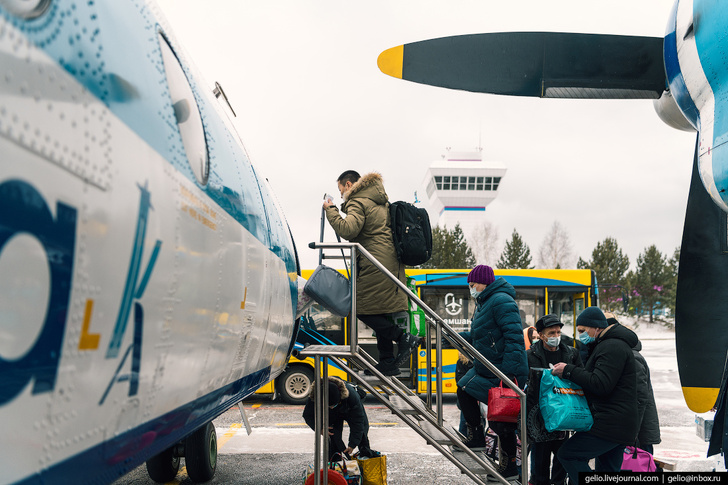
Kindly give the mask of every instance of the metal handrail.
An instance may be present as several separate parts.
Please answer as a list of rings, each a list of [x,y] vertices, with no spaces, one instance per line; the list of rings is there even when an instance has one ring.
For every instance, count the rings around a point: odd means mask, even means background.
[[[344,242],[333,243],[313,242],[308,245],[313,249],[324,249],[349,248],[351,255],[351,287],[352,295],[350,327],[350,342],[352,355],[358,352],[358,320],[356,316],[356,252],[360,253],[408,295],[409,299],[413,301],[425,312],[428,323],[427,340],[428,375],[427,388],[428,406],[431,410],[431,345],[430,326],[434,327],[436,331],[437,372],[436,387],[438,426],[442,426],[442,345],[441,340],[443,336],[453,347],[469,356],[482,364],[518,395],[520,403],[521,473],[522,483],[528,483],[528,466],[526,416],[526,394],[512,381],[488,360],[473,346],[453,329],[435,312],[372,255],[360,243]],[[321,376],[317,371],[315,376],[317,382]],[[501,476],[502,483],[508,484]],[[319,485],[316,479],[315,484]],[[319,477],[318,473],[315,478]]]

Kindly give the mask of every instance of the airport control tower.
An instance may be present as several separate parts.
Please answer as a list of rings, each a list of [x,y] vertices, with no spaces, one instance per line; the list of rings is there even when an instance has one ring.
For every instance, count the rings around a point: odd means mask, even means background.
[[[435,161],[428,168],[423,183],[423,189],[427,196],[426,206],[433,227],[437,225],[451,229],[459,222],[466,237],[470,237],[477,225],[483,221],[487,205],[497,196],[499,185],[506,172],[505,167],[501,162],[482,161],[482,149],[468,152],[455,152],[448,148],[441,160]]]

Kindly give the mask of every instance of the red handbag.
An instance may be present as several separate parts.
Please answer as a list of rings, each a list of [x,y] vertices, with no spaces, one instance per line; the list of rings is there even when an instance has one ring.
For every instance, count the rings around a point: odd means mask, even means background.
[[[488,394],[487,421],[517,423],[520,411],[520,401],[516,391],[508,387],[504,387],[502,380],[500,386],[496,387],[490,388]]]

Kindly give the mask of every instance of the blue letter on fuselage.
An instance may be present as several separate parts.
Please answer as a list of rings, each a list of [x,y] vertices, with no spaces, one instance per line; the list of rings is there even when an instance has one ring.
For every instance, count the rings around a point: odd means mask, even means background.
[[[0,357],[0,406],[14,399],[34,377],[33,394],[54,391],[66,323],[72,284],[77,210],[58,201],[56,205],[56,219],[54,220],[45,200],[33,186],[20,180],[11,180],[0,184],[0,254],[8,242],[16,235],[23,233],[35,237],[42,245],[46,254],[50,271],[50,293],[47,312],[40,334],[30,350],[21,358],[14,360],[6,360]],[[4,275],[2,279],[11,279],[13,275]]]

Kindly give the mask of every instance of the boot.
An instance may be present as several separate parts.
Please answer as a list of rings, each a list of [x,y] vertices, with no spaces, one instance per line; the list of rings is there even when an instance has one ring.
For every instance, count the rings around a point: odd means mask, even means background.
[[[467,430],[467,434],[466,439],[464,443],[465,446],[472,450],[480,450],[484,449],[486,445],[485,441],[484,430],[482,424],[477,426],[473,426],[467,423],[466,424]]]
[[[511,458],[505,455],[504,454],[502,460],[506,463],[505,468],[501,471],[498,472],[503,478],[509,481],[513,481],[520,478],[520,470],[516,463],[516,457]],[[498,478],[488,475],[487,481],[490,483],[494,483],[499,482]]]

